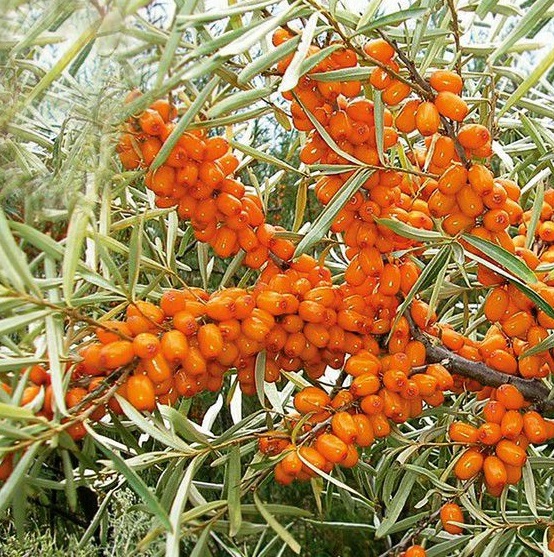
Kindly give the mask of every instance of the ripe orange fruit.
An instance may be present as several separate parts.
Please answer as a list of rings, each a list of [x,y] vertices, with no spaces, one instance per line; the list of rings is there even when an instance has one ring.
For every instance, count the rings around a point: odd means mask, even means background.
[[[454,473],[457,478],[461,480],[468,480],[476,476],[481,471],[484,461],[484,455],[476,449],[470,448],[464,452],[456,462],[454,469]]]
[[[334,434],[328,433],[324,433],[317,437],[315,444],[316,450],[328,461],[334,463],[338,463],[345,459],[348,454],[348,449],[347,444]]]
[[[459,129],[458,136],[458,140],[463,147],[469,149],[478,149],[484,147],[491,139],[491,135],[489,131],[486,127],[479,124],[466,124]]]
[[[373,58],[383,63],[388,63],[393,57],[395,53],[394,48],[385,40],[380,38],[372,40],[365,44],[363,48],[364,52]]]
[[[103,346],[99,354],[100,364],[104,369],[113,370],[131,363],[135,355],[132,342],[119,340],[121,341],[112,342]]]
[[[437,92],[447,91],[458,95],[462,92],[463,86],[462,78],[454,72],[447,70],[437,70],[430,76],[429,83]]]
[[[504,463],[497,456],[486,456],[483,466],[483,469],[487,485],[494,489],[501,489],[507,484],[507,472]]]
[[[517,410],[521,409],[525,405],[525,401],[523,397],[519,391],[514,385],[508,384],[504,384],[497,388],[496,393],[496,399],[508,410]]]
[[[294,405],[297,411],[302,414],[306,414],[312,412],[320,412],[330,405],[331,401],[327,393],[319,388],[310,386],[297,393],[294,398]]]
[[[127,380],[126,387],[126,393],[129,401],[137,410],[144,411],[154,411],[156,402],[154,386],[149,377],[142,375],[134,375]]]
[[[440,519],[444,530],[452,534],[459,534],[463,532],[463,528],[451,522],[464,523],[464,517],[460,506],[455,503],[448,503],[443,505],[440,511]]]
[[[440,115],[436,106],[431,102],[426,101],[426,102],[421,103],[416,112],[416,126],[419,132],[424,136],[430,136],[438,132],[440,124]]]
[[[495,449],[496,454],[505,464],[516,467],[521,467],[525,464],[527,457],[525,450],[520,447],[510,440],[504,439],[499,441]]]
[[[463,422],[453,422],[449,428],[449,435],[452,441],[458,442],[469,443],[477,443],[479,434],[478,429],[470,424]]]
[[[437,109],[440,114],[457,122],[462,122],[469,112],[469,108],[465,101],[457,94],[447,91],[441,91],[436,97],[434,103]]]

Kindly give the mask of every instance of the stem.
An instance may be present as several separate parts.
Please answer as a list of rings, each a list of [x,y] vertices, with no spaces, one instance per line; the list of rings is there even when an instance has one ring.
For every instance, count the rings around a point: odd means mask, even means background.
[[[407,316],[414,338],[425,345],[428,363],[440,363],[452,373],[477,381],[483,385],[496,388],[506,384],[512,384],[517,388],[526,400],[534,403],[537,410],[545,415],[554,412],[554,400],[550,400],[550,389],[539,379],[528,379],[503,373],[491,368],[484,363],[466,359],[451,351],[436,342],[437,340],[417,328],[409,316]]]

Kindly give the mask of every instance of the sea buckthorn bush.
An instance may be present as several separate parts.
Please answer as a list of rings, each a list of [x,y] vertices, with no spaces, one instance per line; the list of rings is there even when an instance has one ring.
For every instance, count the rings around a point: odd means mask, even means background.
[[[515,6],[486,2],[414,2],[398,11],[382,1],[350,9],[310,1],[235,3],[206,10],[190,3],[95,3],[67,8],[20,3],[7,11],[9,38],[0,47],[8,78],[3,86],[5,142],[1,144],[0,281],[0,506],[6,540],[50,527],[55,545],[80,537],[79,551],[188,555],[364,555],[398,557],[554,554],[552,507],[554,328],[554,190],[550,186],[553,121],[551,79],[552,55],[534,37],[551,24],[548,0]],[[141,517],[121,550],[121,525],[130,507]],[[71,42],[64,34],[68,24],[83,31]]]

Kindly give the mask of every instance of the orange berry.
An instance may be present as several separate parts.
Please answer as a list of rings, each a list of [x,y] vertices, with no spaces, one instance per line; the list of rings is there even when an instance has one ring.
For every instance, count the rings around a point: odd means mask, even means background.
[[[502,438],[502,434],[500,425],[496,423],[485,422],[478,429],[478,441],[486,445],[495,445]]]
[[[132,342],[119,340],[103,346],[100,352],[99,358],[101,366],[105,369],[113,370],[131,363],[135,356]]]
[[[545,420],[543,419],[541,415],[534,411],[524,413],[523,418],[523,432],[530,442],[534,444],[542,444],[548,440],[548,431]]]
[[[484,461],[484,455],[476,449],[470,448],[462,453],[460,457],[456,462],[454,469],[454,473],[457,478],[461,480],[469,480],[476,476],[481,471]]]
[[[430,77],[429,82],[431,86],[434,89],[439,92],[446,91],[459,95],[462,91],[463,87],[463,82],[461,77],[454,72],[447,70],[436,70]]]
[[[372,58],[381,62],[385,64],[389,62],[394,56],[395,52],[393,47],[389,43],[382,38],[372,40],[365,44],[363,48],[364,52]]]
[[[471,443],[475,443],[478,441],[479,433],[477,429],[473,426],[464,422],[453,422],[449,428],[449,435],[451,440],[457,442],[462,442],[467,444]]]
[[[133,349],[137,357],[142,358],[153,358],[158,352],[160,347],[160,343],[158,337],[150,333],[139,333],[133,340]]]
[[[154,411],[156,402],[155,397],[154,386],[149,377],[142,375],[134,375],[127,380],[126,387],[127,397],[129,401],[137,410],[144,411]]]
[[[418,108],[416,114],[416,126],[419,132],[424,136],[430,136],[438,132],[440,124],[440,115],[435,105],[431,102],[422,102]]]
[[[462,122],[469,112],[469,108],[465,101],[457,94],[447,91],[443,91],[438,93],[434,101],[435,106],[440,114],[457,122]]]
[[[335,435],[330,433],[324,433],[317,437],[315,444],[316,450],[328,461],[334,463],[338,463],[345,459],[348,454],[348,448],[345,442]]]
[[[489,131],[485,126],[478,124],[467,124],[462,126],[458,132],[458,140],[463,147],[469,149],[478,149],[485,146],[491,139],[491,135]]]
[[[321,389],[309,386],[297,393],[294,398],[294,405],[297,411],[302,414],[306,414],[312,412],[320,412],[330,405],[331,401],[327,393]]]
[[[507,472],[504,463],[497,456],[487,456],[484,461],[483,468],[486,484],[494,489],[501,489],[507,484]]]
[[[508,410],[518,410],[522,408],[525,404],[524,398],[519,391],[514,385],[508,384],[504,384],[497,388],[496,393],[496,399]]]
[[[448,503],[443,505],[440,511],[440,519],[444,530],[451,534],[459,534],[463,532],[463,528],[451,522],[464,523],[464,517],[460,506],[454,503]]]
[[[521,468],[525,463],[527,459],[526,451],[510,440],[504,439],[499,441],[495,449],[496,455],[507,465]]]

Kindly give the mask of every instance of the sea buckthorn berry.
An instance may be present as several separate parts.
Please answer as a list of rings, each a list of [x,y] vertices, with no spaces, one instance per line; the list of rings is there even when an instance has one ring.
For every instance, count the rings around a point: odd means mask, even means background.
[[[491,400],[487,402],[483,409],[483,415],[486,421],[493,423],[501,424],[506,414],[506,409],[503,404],[498,401]]]
[[[486,422],[478,428],[478,441],[486,445],[495,445],[502,438],[502,434],[500,425],[495,423]]]
[[[383,63],[388,63],[393,57],[395,53],[394,49],[388,42],[383,39],[374,39],[365,44],[363,48],[365,53],[371,57]]]
[[[440,511],[440,519],[444,530],[451,534],[458,534],[462,533],[463,529],[462,527],[452,523],[454,522],[459,523],[464,523],[464,517],[460,506],[454,503],[448,503],[443,505]]]
[[[457,94],[447,91],[443,91],[438,93],[434,101],[435,106],[440,114],[457,122],[462,122],[469,112],[469,108],[465,101]]]
[[[458,95],[462,92],[463,86],[462,78],[454,72],[447,70],[437,70],[430,76],[429,83],[437,92],[447,91]]]
[[[483,147],[492,139],[489,131],[485,126],[478,124],[467,124],[462,126],[458,132],[458,140],[463,147],[469,149],[478,149]]]
[[[537,444],[542,444],[548,440],[548,432],[545,420],[542,417],[538,412],[534,411],[524,413],[523,418],[523,431],[530,443]]]
[[[470,448],[464,452],[456,462],[454,469],[454,473],[457,478],[461,480],[469,480],[476,476],[481,471],[484,461],[484,455],[476,449]]]
[[[153,411],[156,404],[154,386],[151,380],[147,376],[141,375],[134,375],[127,380],[126,389],[127,397],[129,401],[137,410],[144,411]]]
[[[501,489],[507,484],[507,474],[505,466],[502,460],[495,456],[487,456],[484,461],[483,469],[487,485],[494,489]]]
[[[345,442],[335,435],[330,433],[323,433],[316,439],[315,446],[316,450],[328,461],[334,463],[338,463],[345,459],[348,454],[348,448]]]
[[[524,422],[523,417],[518,411],[514,410],[509,410],[503,415],[501,422],[501,429],[503,437],[507,439],[514,440],[518,438],[521,433],[523,429]]]
[[[121,340],[104,345],[100,352],[99,359],[102,367],[109,370],[113,370],[131,363],[135,355],[132,342]]]
[[[420,545],[413,545],[409,547],[408,547],[404,553],[404,557],[426,557],[426,552],[424,548]]]
[[[393,106],[400,103],[410,94],[411,90],[410,86],[400,81],[393,79],[390,85],[385,88],[382,94],[382,100],[386,105]]]
[[[438,132],[440,124],[440,115],[435,105],[431,102],[425,101],[419,106],[416,113],[416,126],[419,132],[424,136],[430,136]]]
[[[408,100],[396,116],[395,121],[395,125],[398,130],[404,133],[412,133],[416,128],[416,114],[421,101],[417,100]]]
[[[158,352],[160,348],[160,342],[157,336],[153,334],[149,333],[139,333],[133,340],[133,349],[137,357],[142,358],[153,358]]]
[[[522,408],[525,404],[524,398],[517,388],[513,385],[509,384],[504,384],[497,388],[496,393],[496,399],[508,410],[518,410]]]
[[[496,454],[504,463],[504,464],[516,467],[521,467],[525,464],[527,457],[525,450],[520,447],[510,440],[504,439],[499,441],[495,449]]]
[[[473,426],[464,422],[453,422],[449,428],[449,435],[451,440],[456,442],[471,443],[476,443],[478,440],[478,430]]]
[[[303,414],[314,412],[320,412],[330,405],[331,401],[328,394],[320,388],[310,386],[297,393],[294,398],[294,405],[297,411]]]
[[[375,375],[371,373],[364,373],[354,378],[350,387],[350,392],[356,397],[364,397],[368,395],[374,394],[378,392],[381,385],[379,378]]]

